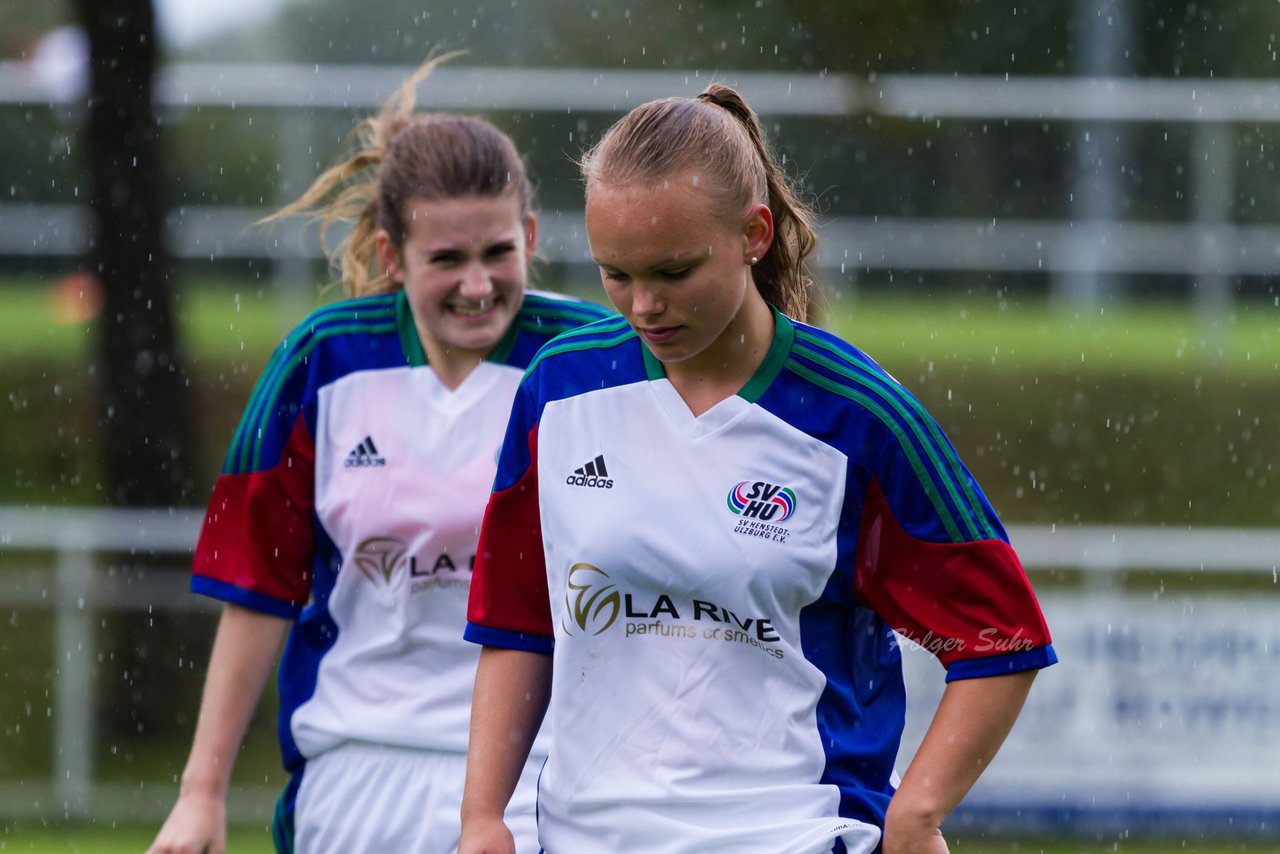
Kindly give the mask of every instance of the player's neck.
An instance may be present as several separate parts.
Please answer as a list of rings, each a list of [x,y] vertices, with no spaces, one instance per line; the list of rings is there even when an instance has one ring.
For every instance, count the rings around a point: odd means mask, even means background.
[[[663,364],[667,377],[696,418],[720,402],[738,393],[759,369],[773,342],[775,326],[772,310],[753,287],[742,308],[726,328],[707,349],[688,359]]]
[[[489,350],[474,350],[451,347],[427,338],[423,338],[423,346],[427,364],[434,372],[441,383],[450,390],[456,390],[488,355]]]

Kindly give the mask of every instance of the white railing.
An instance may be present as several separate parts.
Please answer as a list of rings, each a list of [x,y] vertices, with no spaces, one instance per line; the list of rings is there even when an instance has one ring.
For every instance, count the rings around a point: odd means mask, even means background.
[[[828,117],[871,115],[919,121],[968,120],[1071,123],[1160,123],[1189,125],[1197,129],[1185,162],[1195,203],[1190,221],[1180,223],[1074,220],[895,218],[835,219],[824,230],[820,266],[848,272],[895,269],[1045,272],[1061,279],[1099,274],[1175,274],[1198,279],[1198,299],[1217,317],[1230,300],[1230,277],[1280,275],[1280,224],[1232,224],[1231,206],[1236,178],[1229,155],[1237,128],[1280,123],[1280,83],[1271,80],[1006,77],[650,70],[623,69],[443,67],[418,94],[425,108],[618,113],[650,98],[700,91],[712,78],[738,85],[762,115]],[[299,110],[373,110],[400,85],[410,68],[383,66],[176,63],[161,68],[155,89],[158,106],[175,114],[194,107],[263,108],[278,110],[277,157],[288,183],[300,185],[312,178],[296,152],[312,146],[306,119],[298,120]],[[285,259],[314,256],[314,245],[285,230],[271,240],[244,228],[263,211],[198,206],[174,212],[168,242],[178,257],[247,257]],[[88,246],[86,220],[76,206],[9,204],[0,205],[0,255],[76,256]],[[83,101],[63,78],[49,79],[32,63],[0,62],[0,104],[60,109],[74,121]],[[589,259],[578,213],[548,211],[542,249],[550,260],[584,264]],[[279,283],[286,292],[293,272],[282,272]]]
[[[176,565],[186,565],[197,535],[202,514],[192,510],[35,509],[0,507],[0,550],[5,556],[0,572],[0,606],[13,610],[51,609],[56,626],[52,666],[53,768],[49,781],[6,781],[0,785],[0,816],[45,819],[103,817],[158,820],[171,804],[177,787],[163,784],[107,784],[96,782],[93,761],[97,736],[93,717],[96,667],[95,630],[101,612],[121,610],[216,612],[216,604],[187,592],[185,572],[151,573],[146,585],[120,583],[96,564],[100,553],[172,555]],[[1013,526],[1009,528],[1010,538],[1028,569],[1078,569],[1083,573],[1086,590],[1104,599],[1125,570],[1146,569],[1264,574],[1275,580],[1280,564],[1280,530],[1257,530],[1103,526]],[[277,792],[250,788],[233,792],[232,815],[243,820],[261,820],[268,814]],[[54,554],[53,568],[30,568],[15,556],[22,552]]]
[[[1280,121],[1280,83],[1270,79],[1037,77],[888,74],[859,75],[824,72],[768,72],[737,70],[659,70],[582,68],[466,67],[455,65],[439,68],[419,93],[419,104],[430,109],[623,112],[644,101],[674,95],[695,94],[713,80],[740,87],[760,114],[838,117],[865,113],[898,118],[937,118],[1204,123]],[[161,67],[156,84],[156,99],[163,108],[180,109],[198,106],[349,109],[376,108],[400,86],[412,68],[400,66],[350,66],[321,64],[217,63],[176,63]],[[82,97],[73,87],[57,86],[32,63],[0,61],[0,104],[76,106]]]
[[[820,224],[817,263],[830,276],[840,274],[855,278],[864,271],[902,269],[1007,272],[1145,274],[1209,276],[1280,276],[1280,225],[1260,225],[1130,222],[1095,225],[1021,219],[866,217],[829,217]],[[166,242],[172,254],[179,258],[212,260],[245,259],[305,260],[319,257],[312,229],[289,221],[262,228],[254,224],[273,209],[211,205],[177,209],[168,216]],[[0,254],[33,257],[76,257],[89,248],[90,223],[86,209],[71,205],[0,204]],[[543,211],[539,221],[539,254],[548,261],[586,266],[592,264],[581,212]]]

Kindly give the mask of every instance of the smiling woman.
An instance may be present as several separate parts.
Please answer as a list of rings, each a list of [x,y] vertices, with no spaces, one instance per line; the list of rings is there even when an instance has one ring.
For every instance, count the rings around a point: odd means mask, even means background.
[[[455,389],[504,335],[522,305],[526,272],[536,239],[536,218],[522,207],[521,201],[514,193],[488,197],[479,195],[433,200],[415,199],[408,204],[409,233],[400,247],[384,229],[376,237],[378,256],[389,278],[404,289],[427,360],[445,385]]]
[[[412,94],[438,60],[425,64],[378,115],[358,125],[349,154],[275,217],[301,213],[354,226],[330,257],[351,297],[313,312],[280,345],[259,380],[217,479],[195,557],[193,589],[226,603],[210,661],[199,722],[177,802],[151,851],[223,850],[228,778],[249,718],[287,634],[279,669],[281,751],[290,776],[273,827],[278,850],[295,852],[408,851],[445,854],[456,849],[471,691],[478,650],[461,639],[478,530],[506,420],[519,378],[541,345],[561,332],[606,315],[600,307],[525,289],[537,232],[528,179],[512,141],[490,123],[471,117],[414,112]],[[521,789],[508,813],[520,851],[535,852],[534,803],[537,758],[520,767]]]

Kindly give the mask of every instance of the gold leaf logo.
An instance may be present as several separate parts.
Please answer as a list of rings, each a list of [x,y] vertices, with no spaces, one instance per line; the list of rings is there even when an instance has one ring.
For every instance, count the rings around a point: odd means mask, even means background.
[[[569,620],[581,631],[586,632],[592,627],[597,627],[591,634],[599,635],[611,627],[616,620],[621,608],[621,595],[604,571],[590,564],[578,563],[571,567],[567,576],[566,606]],[[562,626],[567,633],[573,635],[573,630],[566,621]]]
[[[353,559],[355,564],[365,576],[376,583],[381,579],[382,583],[389,585],[394,571],[404,558],[407,546],[401,541],[391,537],[371,537],[361,542],[357,547]]]

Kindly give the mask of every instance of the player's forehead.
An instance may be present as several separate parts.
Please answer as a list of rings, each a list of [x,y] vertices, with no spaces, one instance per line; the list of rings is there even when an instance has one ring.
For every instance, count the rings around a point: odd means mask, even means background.
[[[497,196],[478,195],[441,199],[413,199],[405,206],[405,219],[410,241],[422,248],[438,248],[480,246],[519,239],[527,225],[518,200],[511,193]]]
[[[647,268],[706,255],[717,240],[722,240],[729,229],[715,217],[705,194],[696,193],[696,185],[687,180],[674,179],[654,182],[636,182],[620,185],[601,184],[592,188],[587,200],[586,225],[593,259],[602,266],[633,267]]]

